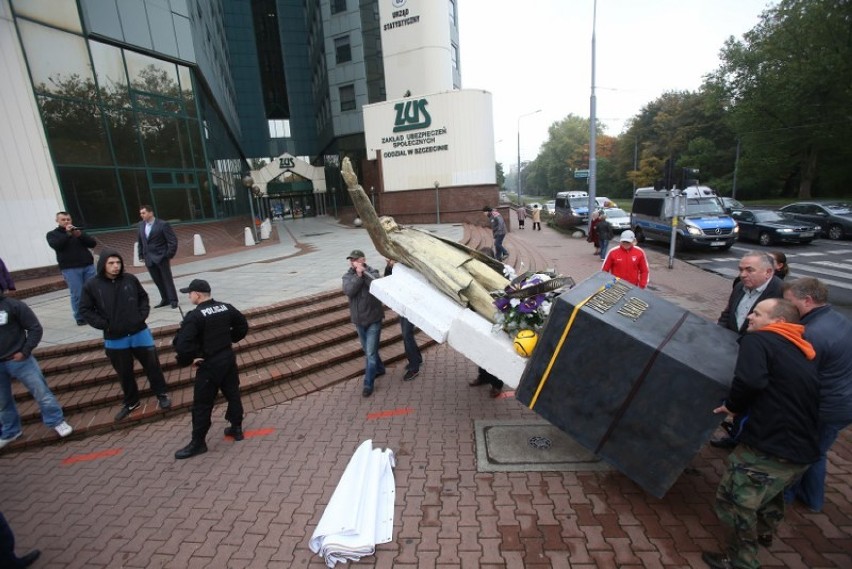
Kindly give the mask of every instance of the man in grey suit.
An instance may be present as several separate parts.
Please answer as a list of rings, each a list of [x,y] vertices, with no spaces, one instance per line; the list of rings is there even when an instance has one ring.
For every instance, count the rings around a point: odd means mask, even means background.
[[[142,220],[139,225],[138,242],[140,259],[144,261],[151,277],[158,289],[162,300],[154,308],[159,308],[169,305],[173,308],[178,308],[178,300],[170,266],[170,260],[176,255],[178,243],[177,238],[169,223],[155,217],[151,205],[142,205],[139,212]]]
[[[758,303],[766,299],[783,297],[783,282],[774,273],[774,259],[770,254],[759,251],[750,251],[743,256],[738,267],[740,279],[731,292],[727,306],[718,319],[718,324],[742,335],[746,331],[748,324],[747,317]]]

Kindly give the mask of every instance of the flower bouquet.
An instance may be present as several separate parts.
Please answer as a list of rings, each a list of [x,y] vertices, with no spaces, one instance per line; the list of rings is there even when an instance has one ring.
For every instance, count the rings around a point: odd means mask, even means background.
[[[497,309],[495,328],[499,327],[513,337],[521,330],[532,330],[538,333],[543,328],[552,307],[552,300],[562,288],[574,286],[573,278],[559,275],[552,271],[534,272],[530,271],[513,278],[504,290],[492,293],[495,298],[494,304]]]

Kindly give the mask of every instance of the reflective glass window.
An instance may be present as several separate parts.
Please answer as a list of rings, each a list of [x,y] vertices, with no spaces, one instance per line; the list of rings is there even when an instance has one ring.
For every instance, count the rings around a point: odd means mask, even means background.
[[[210,218],[215,217],[216,213],[213,203],[213,192],[207,174],[202,172],[203,173],[199,173],[200,191],[201,217]]]
[[[82,33],[81,25],[76,0],[11,0],[16,15],[22,16],[46,23],[59,28],[75,32]]]
[[[200,122],[190,119],[186,121],[189,137],[191,144],[191,148],[193,159],[193,163],[196,168],[205,169],[206,167],[202,140]]]
[[[180,79],[180,87],[186,112],[191,118],[197,118],[197,113],[194,93],[190,69],[184,66],[178,65],[178,72]]]
[[[157,215],[163,219],[175,222],[185,221],[195,219],[194,215],[197,207],[200,203],[198,195],[197,187],[154,189],[153,191],[155,208]]]
[[[339,88],[340,104],[340,110],[343,111],[356,110],[356,101],[354,85],[347,85]]]
[[[185,120],[180,118],[144,113],[138,113],[138,119],[146,160],[149,167],[192,168],[194,163]]]
[[[339,64],[351,61],[352,58],[351,53],[350,39],[348,35],[340,37],[334,39],[335,54],[336,58],[336,63]]]
[[[23,20],[18,20],[22,41],[34,87],[37,92],[89,100],[95,100],[95,85],[86,42],[82,37],[67,33]]]
[[[148,93],[154,93],[175,98],[180,98],[177,71],[175,64],[127,50],[124,50],[131,89]]]
[[[335,14],[346,11],[346,0],[331,0],[331,14]]]
[[[104,113],[116,160],[119,165],[132,166],[140,166],[144,165],[142,149],[139,139],[138,126],[134,113],[130,111],[107,109]]]
[[[131,224],[138,220],[138,211],[140,206],[146,204],[151,204],[153,200],[147,177],[146,172],[141,170],[131,170],[123,169],[119,171],[119,178],[121,183],[121,187],[128,218]]]
[[[127,79],[121,49],[99,42],[89,41],[89,46],[91,53],[98,84],[98,90],[103,104],[114,107],[129,107],[129,97]]]
[[[58,164],[76,164],[113,165],[107,141],[106,132],[100,110],[95,104],[50,97],[40,96],[38,99],[45,131],[53,154],[54,162]]]
[[[110,168],[99,169],[93,168],[61,167],[56,170],[66,206],[76,223],[89,229],[119,227],[128,225],[125,209],[118,190],[115,170]]]

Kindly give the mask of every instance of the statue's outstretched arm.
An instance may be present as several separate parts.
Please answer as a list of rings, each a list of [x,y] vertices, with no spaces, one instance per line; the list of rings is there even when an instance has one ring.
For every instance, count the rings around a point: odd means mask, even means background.
[[[373,206],[358,180],[348,157],[344,157],[341,172],[356,209],[378,252],[385,257],[396,260],[400,260],[397,254],[395,254],[394,247],[386,232],[382,227],[378,216]]]

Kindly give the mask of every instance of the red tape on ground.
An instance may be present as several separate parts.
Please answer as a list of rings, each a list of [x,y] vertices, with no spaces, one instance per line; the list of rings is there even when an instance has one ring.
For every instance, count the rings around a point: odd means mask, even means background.
[[[97,460],[117,455],[121,453],[122,449],[119,448],[92,453],[68,457],[62,461],[62,465],[69,465],[77,463]]]
[[[258,429],[254,430],[244,431],[244,438],[250,438],[269,435],[275,432],[275,428],[268,428],[264,429]],[[233,440],[233,438],[226,436],[225,439],[228,440]]]
[[[396,416],[410,414],[415,410],[412,408],[401,408],[399,409],[376,412],[367,414],[367,420],[386,418]]]

